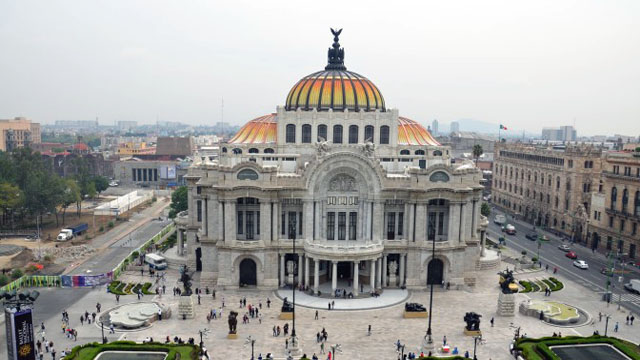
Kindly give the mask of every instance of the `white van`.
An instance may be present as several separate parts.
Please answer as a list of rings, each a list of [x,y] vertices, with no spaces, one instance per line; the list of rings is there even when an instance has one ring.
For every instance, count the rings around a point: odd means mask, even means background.
[[[505,223],[506,222],[506,218],[505,215],[499,214],[494,217],[494,223],[497,224],[501,225]]]
[[[168,265],[165,258],[162,256],[155,254],[150,253],[152,254],[146,254],[145,257],[145,263],[148,264],[151,269],[159,270],[163,270],[167,269]]]

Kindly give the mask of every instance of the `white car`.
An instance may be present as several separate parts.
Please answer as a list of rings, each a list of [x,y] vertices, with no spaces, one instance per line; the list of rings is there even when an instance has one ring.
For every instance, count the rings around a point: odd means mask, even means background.
[[[575,260],[573,263],[573,265],[581,269],[588,269],[589,267],[585,260]]]
[[[116,187],[118,186],[118,182],[115,181],[111,181],[109,184],[110,187]]]

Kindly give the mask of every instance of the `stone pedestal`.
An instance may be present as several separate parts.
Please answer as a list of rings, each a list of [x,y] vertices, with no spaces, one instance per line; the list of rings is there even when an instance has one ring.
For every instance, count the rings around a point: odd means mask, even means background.
[[[293,312],[281,312],[279,316],[279,319],[282,320],[292,320],[293,318]]]
[[[432,337],[425,336],[423,339],[421,346],[421,350],[424,354],[428,354],[429,352],[433,353],[435,349],[435,345],[432,339]]]
[[[299,344],[299,340],[296,335],[296,337],[291,337],[289,338],[288,349],[286,349],[286,355],[294,358],[298,358],[300,357],[302,353]]]
[[[427,311],[413,312],[404,311],[403,318],[407,319],[412,318],[428,318],[428,313]]]
[[[238,337],[237,333],[229,333],[227,336],[228,339],[237,339]]]
[[[178,313],[179,319],[185,319],[183,318],[191,319],[195,317],[195,309],[193,300],[193,296],[180,296],[178,306]]]
[[[391,274],[390,276],[389,274],[389,287],[397,287],[397,276],[395,274]]]
[[[482,334],[480,330],[469,330],[465,328],[464,329],[464,334],[467,336],[481,336]]]
[[[515,316],[515,294],[505,294],[501,291],[499,295],[497,309],[497,316]]]

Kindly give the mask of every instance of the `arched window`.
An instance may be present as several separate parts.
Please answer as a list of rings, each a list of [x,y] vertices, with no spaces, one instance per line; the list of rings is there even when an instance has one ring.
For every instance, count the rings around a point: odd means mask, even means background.
[[[638,216],[639,214],[640,216],[640,191],[636,191],[635,195],[634,204],[634,215]]]
[[[295,130],[296,132],[296,126],[293,124],[287,124],[286,127],[286,143],[295,143],[296,141],[295,136],[296,138]]]
[[[406,149],[400,151],[400,155],[410,155],[410,151]]]
[[[237,179],[240,180],[256,180],[258,179],[258,175],[254,170],[250,169],[244,169],[240,171],[239,171],[237,175]]]
[[[259,150],[256,148],[250,148],[248,151],[248,153],[252,154],[259,153]]]
[[[322,124],[323,125],[318,125],[317,132],[317,141],[326,141],[328,140],[327,133],[327,126]]]
[[[336,144],[341,144],[343,141],[343,127],[340,125],[334,125],[333,130],[333,143]]]
[[[385,125],[380,127],[380,144],[389,144],[389,137],[390,139],[389,131],[389,127]]]
[[[571,190],[571,183],[569,179],[567,179],[566,186],[566,190],[569,191]]]
[[[611,191],[611,209],[615,210],[617,203],[617,188],[615,187],[613,187]]]
[[[623,190],[622,201],[622,212],[625,213],[627,212],[628,198],[629,197],[628,190],[626,189]]]
[[[302,125],[302,143],[311,143],[311,137],[312,129],[311,125],[307,124],[303,124],[305,125]]]
[[[552,177],[550,174],[548,177],[548,186],[552,186]]]
[[[560,178],[559,175],[556,179],[556,189],[558,189],[559,191],[560,187]]]
[[[266,148],[265,150],[264,148],[264,153],[268,154],[272,154],[276,152],[274,152],[274,149],[270,148]]]
[[[227,148],[225,147],[222,148],[222,153],[227,153]]]
[[[368,126],[365,126],[364,140],[366,142],[375,142],[374,135],[374,126],[370,125],[366,125]]]
[[[436,150],[433,152],[433,156],[442,156],[442,151],[438,150]],[[502,173],[502,169],[501,167],[501,171]]]
[[[425,151],[423,150],[416,150],[415,153],[415,155],[425,155]]]
[[[359,130],[357,125],[350,125],[348,129],[349,129],[349,131],[348,140],[349,144],[357,144],[358,142],[358,130]]]
[[[231,151],[233,151],[233,154],[242,154],[242,150],[239,148],[235,148]]]
[[[534,172],[534,183],[537,183],[538,179],[538,175],[537,172]]]

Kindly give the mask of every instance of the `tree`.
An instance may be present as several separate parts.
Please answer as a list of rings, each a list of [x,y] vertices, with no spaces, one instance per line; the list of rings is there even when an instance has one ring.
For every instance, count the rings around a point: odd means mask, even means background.
[[[109,181],[106,177],[102,176],[96,176],[92,179],[95,185],[95,189],[99,196],[101,192],[106,190],[109,186]]]
[[[90,176],[88,163],[86,159],[82,157],[79,157],[73,160],[73,164],[75,168],[75,178],[78,184],[80,191],[80,200],[76,203],[77,207],[77,213],[79,218],[81,214],[82,205],[82,201],[88,193],[93,189],[94,196],[95,194],[95,184],[91,189],[89,184],[92,184],[92,177]]]
[[[77,203],[80,199],[80,191],[78,186],[74,179],[64,179],[65,188],[63,194],[62,202],[61,206],[63,210],[62,219],[62,224],[65,225],[65,217],[67,208],[72,204]]]
[[[181,186],[172,193],[171,200],[169,216],[171,218],[175,218],[178,213],[184,211],[188,209],[188,188],[185,186]]]
[[[477,144],[473,146],[473,150],[472,151],[473,155],[476,160],[476,164],[481,155],[483,154],[483,149],[481,145]]]
[[[486,216],[484,217],[489,217],[491,213],[491,209],[487,202],[483,202],[481,206],[481,215]]]
[[[17,208],[21,206],[23,197],[19,188],[16,186],[6,182],[2,182],[4,183],[0,183],[0,209],[2,209],[2,219],[1,223],[5,223],[10,213],[12,214],[15,210]]]

